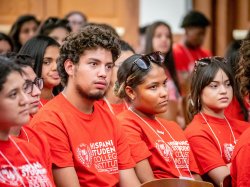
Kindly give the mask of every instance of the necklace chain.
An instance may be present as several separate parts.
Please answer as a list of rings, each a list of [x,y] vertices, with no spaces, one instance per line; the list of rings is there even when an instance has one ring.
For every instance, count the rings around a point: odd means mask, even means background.
[[[147,125],[161,140],[162,141],[167,145],[167,144],[159,134],[157,134],[153,127],[140,116],[129,107],[129,109],[127,110],[129,110],[133,113]],[[175,142],[177,142],[172,136],[170,133],[164,126],[156,117],[155,119],[160,126],[162,126],[166,132],[167,132],[171,139]],[[184,162],[185,162],[186,167],[190,175],[191,179],[193,179],[191,172],[189,169],[188,165],[184,157],[182,152],[178,146],[177,145],[179,152],[180,152]],[[185,178],[181,173],[178,167],[177,166],[177,165],[171,152],[170,151],[171,158],[174,163],[175,166],[179,174],[180,179],[181,178]]]

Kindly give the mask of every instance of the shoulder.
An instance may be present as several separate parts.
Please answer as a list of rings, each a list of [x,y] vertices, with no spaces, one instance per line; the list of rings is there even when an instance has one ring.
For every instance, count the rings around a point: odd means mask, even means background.
[[[200,119],[198,115],[195,115],[192,121],[188,124],[186,130],[185,128],[184,132],[187,138],[189,138],[193,136],[200,135],[202,135],[204,132],[204,122]]]

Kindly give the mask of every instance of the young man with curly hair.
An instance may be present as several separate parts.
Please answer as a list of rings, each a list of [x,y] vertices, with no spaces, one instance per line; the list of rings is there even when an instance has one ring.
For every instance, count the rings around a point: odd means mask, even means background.
[[[51,146],[54,179],[57,186],[64,187],[95,186],[115,186],[119,183],[120,187],[138,186],[140,185],[133,168],[134,163],[130,155],[130,150],[126,140],[125,134],[121,130],[119,123],[112,114],[104,109],[99,105],[94,102],[104,96],[109,84],[111,77],[112,67],[120,52],[119,39],[109,30],[99,25],[90,25],[85,27],[80,33],[69,35],[66,39],[60,50],[60,56],[58,62],[58,70],[61,77],[62,83],[65,87],[62,93],[57,96],[48,103],[42,109],[33,119],[30,125],[46,135]]]

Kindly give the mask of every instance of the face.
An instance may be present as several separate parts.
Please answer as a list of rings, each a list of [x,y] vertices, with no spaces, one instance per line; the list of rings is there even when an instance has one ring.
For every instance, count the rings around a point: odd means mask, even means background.
[[[223,70],[220,69],[216,74],[216,75],[212,82],[203,89],[201,95],[201,99],[202,111],[206,112],[207,110],[208,114],[211,111],[218,113],[223,112],[225,108],[229,105],[232,99],[233,95],[233,90],[228,77]]]
[[[202,45],[204,41],[206,32],[206,28],[196,27],[188,27],[190,28],[186,28],[186,32],[187,42],[194,47],[198,47],[202,46]]]
[[[24,92],[25,82],[21,75],[17,72],[13,72],[8,75],[6,82],[4,83],[2,91],[0,93],[0,116],[1,116],[0,120],[1,128],[9,128],[13,126],[17,126],[22,125],[28,122],[29,118],[29,102],[27,96],[28,95]]]
[[[72,83],[76,89],[76,90],[81,97],[86,98],[91,100],[95,100],[99,99],[103,97],[109,85],[111,77],[113,64],[112,55],[110,51],[102,48],[99,48],[91,50],[86,50],[79,60],[78,64],[74,65],[68,70],[66,69],[69,75],[68,85]]]
[[[60,81],[60,78],[57,69],[57,60],[59,56],[59,47],[55,46],[48,46],[45,51],[44,57],[43,58],[42,73],[42,77],[44,81],[44,87],[47,88],[51,89],[56,86],[59,85]]]
[[[41,91],[35,84],[32,84],[33,88],[31,93],[27,94],[29,101],[29,111],[30,115],[33,115],[37,113],[39,108],[39,104],[40,99]],[[23,78],[26,80],[32,81],[33,82],[37,77],[35,73],[31,67],[28,66],[21,69],[26,73],[24,73]]]
[[[5,53],[11,52],[11,45],[5,40],[0,40],[0,54],[7,54]]]
[[[112,85],[112,88],[117,80],[117,73],[119,68],[125,60],[134,54],[132,51],[121,51],[121,54],[119,58],[115,61],[114,66],[112,72],[112,76],[110,84],[111,87]]]
[[[164,25],[162,25],[158,26],[155,30],[155,31],[152,42],[153,47],[154,51],[159,51],[165,54],[169,51],[171,44],[170,32],[168,28]]]
[[[48,35],[54,39],[61,45],[63,44],[64,40],[69,33],[65,28],[56,28]]]
[[[77,14],[75,14],[71,15],[68,19],[68,20],[70,24],[70,26],[72,30],[72,32],[78,32],[82,26],[83,26],[85,22],[81,15]]]
[[[19,41],[21,44],[22,45],[23,45],[31,38],[36,34],[36,29],[37,31],[38,26],[36,22],[31,20],[32,21],[25,22],[21,27],[19,37]]]
[[[168,100],[167,79],[167,77],[163,68],[158,66],[158,65],[153,64],[149,73],[145,76],[144,81],[144,82],[136,87],[133,91],[132,98],[131,97],[133,107],[137,109],[139,111],[145,114],[153,115],[165,112],[167,110]]]

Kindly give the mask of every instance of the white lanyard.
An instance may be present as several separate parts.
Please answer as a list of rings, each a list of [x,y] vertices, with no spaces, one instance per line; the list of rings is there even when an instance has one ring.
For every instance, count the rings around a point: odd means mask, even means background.
[[[23,127],[21,127],[21,129],[24,133],[27,139],[27,142],[30,142],[29,138],[27,133]]]
[[[0,153],[1,155],[12,168],[19,177],[21,182],[24,187],[26,187],[26,186],[23,181],[22,178],[22,177],[18,172],[14,166],[4,154],[0,149]],[[9,138],[21,154],[25,160],[31,168],[33,167],[30,163],[26,156],[25,156],[23,152],[13,139],[9,136]]]
[[[165,143],[166,146],[167,144],[162,138],[154,129],[153,127],[140,116],[136,113],[130,108],[127,110],[129,110],[133,113],[148,126],[156,135],[157,136]],[[193,180],[193,178],[190,170],[181,150],[180,149],[178,145],[177,147],[178,149],[181,154],[182,157],[188,171],[192,180]],[[182,175],[178,167],[177,166],[173,156],[171,152],[170,153],[172,160],[173,161],[176,168],[179,174],[179,178],[187,179],[187,177],[182,176]],[[168,134],[173,141],[174,142],[176,143],[177,142],[172,136],[169,132],[156,117],[155,119],[164,129]],[[188,179],[190,179],[189,176]]]
[[[205,121],[211,131],[215,138],[219,147],[221,156],[222,158],[222,149],[219,141],[218,138],[213,130],[205,117],[202,113],[201,111],[200,113],[201,115]],[[233,132],[230,124],[225,116],[224,117],[224,118],[226,121],[230,129],[232,136],[234,140],[234,144],[236,145],[236,139]]]
[[[115,114],[115,113],[112,106],[109,101],[108,101],[106,97],[103,97],[104,102],[106,103],[109,109],[114,116]],[[125,105],[126,109],[128,109],[128,103],[127,105],[126,101],[123,100],[123,101]]]

